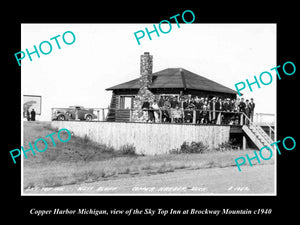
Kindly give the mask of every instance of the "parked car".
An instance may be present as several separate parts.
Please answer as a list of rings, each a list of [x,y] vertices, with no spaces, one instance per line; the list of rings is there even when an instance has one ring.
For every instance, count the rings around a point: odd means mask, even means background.
[[[97,118],[97,116],[93,113],[94,109],[86,109],[82,106],[71,106],[68,108],[57,108],[53,110],[52,120],[77,120],[75,119],[90,121]]]

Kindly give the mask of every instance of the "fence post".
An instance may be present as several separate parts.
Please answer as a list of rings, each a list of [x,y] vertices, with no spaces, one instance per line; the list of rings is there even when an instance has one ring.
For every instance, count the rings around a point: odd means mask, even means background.
[[[163,110],[159,109],[159,118],[160,116],[159,120],[161,124],[162,122],[162,111]]]
[[[246,137],[244,134],[243,137],[242,146],[243,150],[246,150]]]
[[[240,116],[240,125],[243,125],[243,113],[241,113]]]
[[[105,117],[104,108],[102,110],[102,121],[105,121]]]
[[[129,116],[129,122],[132,122],[132,109],[130,107]]]
[[[99,115],[99,110],[95,110],[97,111],[97,120],[99,121],[100,120]]]
[[[196,124],[196,112],[197,111],[193,110],[193,124]]]

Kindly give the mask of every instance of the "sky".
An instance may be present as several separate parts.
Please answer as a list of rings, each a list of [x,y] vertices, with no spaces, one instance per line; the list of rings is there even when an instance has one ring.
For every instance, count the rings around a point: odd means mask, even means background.
[[[46,121],[51,120],[51,108],[79,105],[89,108],[105,108],[109,105],[112,92],[104,89],[137,78],[140,74],[140,55],[148,51],[153,57],[153,73],[168,68],[183,68],[217,82],[234,90],[237,82],[253,82],[256,75],[259,80],[259,75],[264,71],[270,72],[273,76],[273,82],[267,86],[260,84],[260,88],[252,84],[253,91],[251,92],[248,87],[242,91],[244,99],[254,98],[256,104],[255,113],[276,113],[276,72],[269,70],[276,66],[276,24],[193,24],[186,24],[182,22],[179,29],[176,24],[172,22],[172,30],[166,34],[159,32],[159,38],[155,33],[151,33],[152,41],[146,36],[140,40],[139,46],[133,33],[140,30],[153,29],[153,24],[45,24],[21,24],[21,51],[34,51],[34,44],[38,48],[41,42],[48,41],[52,44],[52,52],[47,55],[40,54],[40,58],[35,54],[31,54],[32,60],[31,62],[27,54],[21,62],[21,95],[42,95],[42,113],[36,120]],[[74,44],[68,45],[63,42],[62,36],[67,31],[72,31],[76,38]],[[57,39],[61,48],[59,50],[54,40],[49,39],[58,35]],[[66,41],[71,42],[73,37],[69,34],[65,34]],[[47,44],[42,44],[45,53],[49,50]],[[268,82],[268,77],[263,77],[264,82]],[[162,30],[169,30],[163,26]]]

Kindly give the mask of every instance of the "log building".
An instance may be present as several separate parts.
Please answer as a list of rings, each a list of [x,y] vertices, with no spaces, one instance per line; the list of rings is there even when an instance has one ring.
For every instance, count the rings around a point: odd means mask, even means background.
[[[110,106],[111,109],[119,109],[117,110],[110,110],[107,117],[107,121],[129,121],[129,109],[133,109],[137,110],[141,107],[141,103],[145,96],[150,97],[153,95],[158,99],[160,95],[171,96],[192,95],[192,97],[196,96],[201,97],[206,97],[210,98],[215,97],[228,98],[235,99],[237,92],[216,82],[194,73],[183,68],[169,68],[153,73],[152,72],[152,56],[146,52],[141,57],[141,75],[135,79],[117,85],[106,89],[108,91],[112,91],[112,96]]]

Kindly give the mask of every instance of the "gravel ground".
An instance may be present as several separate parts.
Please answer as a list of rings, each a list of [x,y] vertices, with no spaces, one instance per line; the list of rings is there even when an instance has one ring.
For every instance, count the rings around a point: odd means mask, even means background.
[[[253,194],[258,195],[275,195],[275,164],[271,165],[264,165],[244,166],[243,171],[239,172],[236,167],[217,168],[213,168],[193,170],[176,170],[176,172],[144,176],[138,176],[130,175],[127,177],[97,182],[46,188],[34,189],[28,189],[22,194],[27,195],[49,195],[71,195],[84,194],[91,195],[121,195],[125,194],[134,195],[205,195],[249,195]]]

